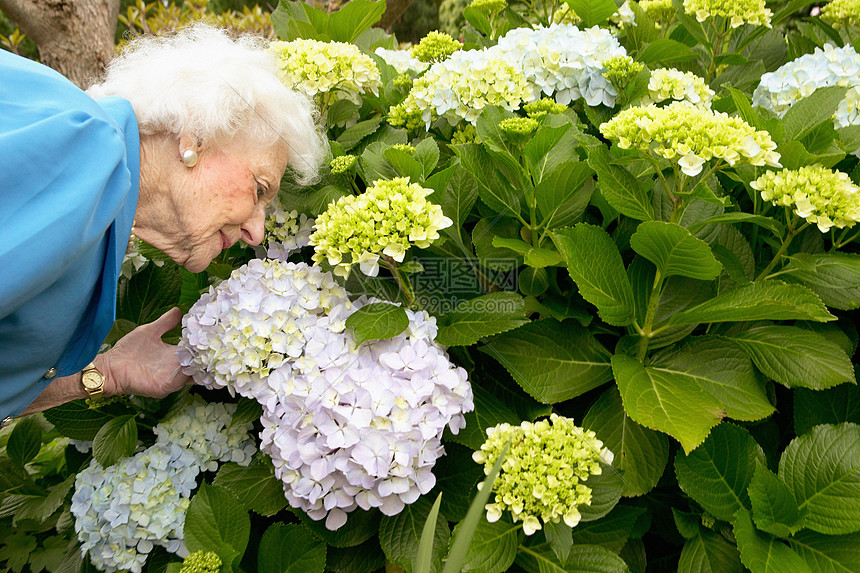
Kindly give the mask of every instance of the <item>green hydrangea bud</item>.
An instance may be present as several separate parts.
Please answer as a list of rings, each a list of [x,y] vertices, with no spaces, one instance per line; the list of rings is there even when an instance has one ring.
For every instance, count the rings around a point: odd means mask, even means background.
[[[507,5],[506,0],[474,0],[468,5],[471,7],[486,14],[487,16],[491,18],[502,12]]]
[[[407,73],[398,75],[394,80],[393,83],[395,87],[400,88],[411,88],[414,81],[411,75]]]
[[[462,48],[462,44],[451,36],[447,34],[436,31],[431,31],[417,45],[412,48],[412,57],[424,63],[432,63],[444,60],[454,53]]]
[[[559,114],[564,112],[567,108],[567,106],[560,104],[549,98],[543,98],[543,99],[525,104],[523,108],[529,117],[538,120],[549,114]]]
[[[683,4],[685,12],[690,15],[694,15],[699,22],[703,22],[710,18],[720,17],[730,19],[731,27],[736,28],[744,24],[763,26],[770,28],[772,12],[765,7],[765,0],[684,0]]]
[[[648,86],[649,94],[642,99],[642,104],[657,103],[670,99],[687,102],[693,105],[710,109],[714,93],[705,83],[704,79],[690,72],[682,72],[673,68],[660,68],[652,71]]]
[[[406,251],[413,245],[424,248],[440,237],[438,231],[454,223],[443,214],[441,207],[426,200],[426,196],[434,191],[409,183],[409,178],[396,178],[390,181],[378,180],[360,196],[345,196],[330,204],[326,211],[316,219],[315,230],[310,237],[310,243],[316,248],[312,260],[317,264],[327,261],[339,276],[348,276],[352,266],[358,264],[361,271],[368,276],[377,276],[379,267],[378,262],[382,254],[402,263]]]
[[[826,232],[834,226],[840,229],[854,226],[860,219],[860,193],[847,174],[839,171],[834,171],[818,165],[813,165],[794,170],[769,171],[751,183],[751,187],[760,192],[762,199],[769,201],[778,206],[793,207],[795,213],[809,222],[816,224],[822,233]]]
[[[672,0],[639,0],[639,7],[654,21],[663,24],[669,23],[676,18],[676,11]]]
[[[740,118],[689,105],[683,102],[673,102],[662,108],[653,105],[632,107],[622,111],[609,121],[600,126],[601,133],[609,139],[615,140],[622,149],[637,149],[646,153],[652,153],[676,162],[685,175],[694,176],[701,172],[705,163],[715,158],[722,160],[731,165],[746,163],[759,166],[781,167],[776,146],[767,132],[756,130]]]
[[[218,573],[222,565],[222,561],[218,554],[212,551],[207,551],[199,550],[188,555],[183,561],[180,573]]]
[[[498,125],[499,129],[504,133],[515,138],[521,138],[529,135],[535,131],[538,127],[538,122],[532,118],[514,117],[500,121]]]
[[[415,152],[415,148],[411,145],[407,144],[396,144],[391,146],[393,149],[397,149],[401,151],[405,152],[409,154],[413,154]]]
[[[456,129],[452,136],[452,144],[477,143],[478,139],[477,131],[474,125],[470,124],[465,124]]]
[[[408,97],[405,101],[389,109],[387,120],[390,125],[394,127],[402,127],[408,130],[416,130],[425,126],[422,111],[414,106],[414,101]]]
[[[860,0],[834,0],[821,8],[821,18],[827,22],[831,23],[834,27],[839,28],[845,26],[855,27],[860,27]]]
[[[708,528],[713,529],[716,522],[716,518],[711,514],[706,512],[701,515],[701,522],[704,527]]]
[[[603,76],[608,80],[620,91],[628,84],[630,80],[640,72],[644,68],[643,64],[636,62],[628,56],[617,56],[604,61],[602,65],[605,70]]]
[[[356,165],[357,157],[349,154],[333,158],[330,164],[331,172],[335,174],[341,174],[349,172]]]
[[[591,504],[592,489],[583,483],[592,475],[601,475],[601,464],[611,464],[614,456],[592,432],[576,426],[571,419],[552,413],[549,419],[532,423],[524,420],[519,427],[504,423],[487,429],[487,440],[473,455],[473,459],[484,466],[485,475],[489,473],[508,441],[511,445],[493,487],[494,501],[486,505],[488,521],[493,522],[499,519],[505,510],[509,510],[514,521],[523,521],[523,531],[530,536],[542,527],[541,523],[556,523],[562,520],[570,527],[576,526],[581,517],[578,507]]]
[[[556,9],[553,15],[553,23],[575,25],[579,24],[582,20],[567,3],[562,2]]]

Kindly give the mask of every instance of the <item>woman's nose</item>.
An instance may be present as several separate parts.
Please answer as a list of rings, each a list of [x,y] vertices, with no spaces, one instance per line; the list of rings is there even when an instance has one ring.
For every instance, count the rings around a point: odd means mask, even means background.
[[[241,227],[242,235],[242,240],[248,244],[253,245],[257,245],[261,243],[264,237],[265,231],[265,209],[261,204],[256,208],[251,216]]]

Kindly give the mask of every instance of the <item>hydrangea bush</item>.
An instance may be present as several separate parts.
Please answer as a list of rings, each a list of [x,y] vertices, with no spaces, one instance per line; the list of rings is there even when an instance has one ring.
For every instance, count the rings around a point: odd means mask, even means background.
[[[282,81],[316,98],[332,151],[317,185],[300,190],[288,175],[268,212],[263,245],[233,245],[200,274],[189,274],[149,245],[138,244],[120,282],[116,324],[104,347],[175,305],[184,311],[183,326],[167,336],[196,384],[162,401],[128,397],[67,404],[0,430],[0,568],[17,573],[115,571],[150,573],[554,571],[817,572],[860,571],[860,398],[856,373],[860,295],[860,109],[856,1],[818,6],[750,0],[512,2],[479,0],[458,9],[466,25],[406,46],[373,25],[386,9],[382,2],[354,0],[327,12],[305,3],[281,2],[272,17]]]

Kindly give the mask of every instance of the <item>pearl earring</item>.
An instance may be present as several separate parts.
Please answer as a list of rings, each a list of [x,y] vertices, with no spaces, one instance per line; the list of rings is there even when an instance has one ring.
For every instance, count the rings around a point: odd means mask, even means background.
[[[198,160],[198,156],[197,152],[191,149],[186,149],[182,154],[182,161],[186,166],[190,168],[195,166]]]

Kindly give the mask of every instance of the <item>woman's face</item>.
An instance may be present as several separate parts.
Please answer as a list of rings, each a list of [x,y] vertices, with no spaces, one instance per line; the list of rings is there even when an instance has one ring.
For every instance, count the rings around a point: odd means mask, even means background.
[[[220,149],[214,149],[201,153],[199,162],[187,171],[183,192],[175,199],[179,223],[173,243],[175,247],[168,252],[172,258],[191,272],[203,271],[219,253],[241,239],[249,244],[258,245],[264,237],[265,208],[277,194],[288,159],[288,147],[280,142],[266,148],[240,141]]]

